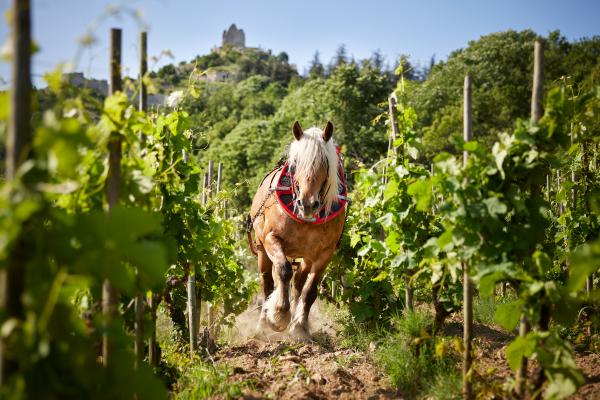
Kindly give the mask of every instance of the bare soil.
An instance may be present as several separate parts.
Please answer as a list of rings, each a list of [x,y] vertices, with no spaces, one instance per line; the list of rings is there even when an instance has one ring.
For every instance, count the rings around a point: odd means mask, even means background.
[[[476,357],[475,362],[477,375],[485,380],[490,387],[499,387],[515,375],[510,368],[505,356],[506,347],[514,339],[514,335],[505,331],[499,327],[475,323],[474,329]],[[600,399],[600,354],[586,351],[576,351],[574,355],[576,364],[583,372],[586,382],[571,399],[582,400]],[[456,315],[445,327],[445,335],[462,336],[462,323],[458,322]],[[538,376],[539,365],[531,361],[528,366],[528,377]]]
[[[391,389],[386,379],[370,361],[365,354],[347,349],[336,349],[331,343],[331,339],[326,333],[318,339],[320,343],[301,344],[287,341],[267,342],[251,339],[237,345],[223,349],[216,354],[215,361],[228,364],[231,374],[229,380],[250,382],[242,398],[247,399],[261,399],[265,398],[286,399],[396,399],[401,398],[398,391]]]
[[[283,333],[268,333],[256,338],[254,328],[259,315],[255,307],[238,317],[235,334],[228,339],[231,345],[218,351],[213,358],[217,363],[227,365],[230,371],[229,382],[248,382],[241,398],[248,399],[402,399],[401,390],[393,389],[388,380],[372,361],[369,354],[339,347],[335,335],[335,328],[318,303],[311,313],[311,333],[316,342],[305,344],[292,341]],[[486,393],[479,393],[484,398],[503,398],[507,394],[500,388],[514,376],[505,358],[506,346],[513,340],[514,335],[496,326],[476,323],[474,327],[476,359],[476,381],[485,383],[478,387]],[[576,364],[582,369],[587,383],[571,398],[576,399],[600,399],[600,354],[580,351],[575,353]],[[462,323],[460,315],[455,315],[445,324],[444,335],[462,337]],[[529,377],[536,376],[539,367],[535,362],[529,362]]]
[[[256,326],[259,316],[258,306],[254,306],[237,317],[234,330],[227,335],[230,346],[220,350],[214,356],[215,362],[227,365],[230,372],[229,380],[235,382],[250,382],[243,394],[243,399],[397,399],[402,398],[399,392],[391,387],[384,375],[373,363],[368,354],[340,347],[336,344],[334,324],[323,310],[323,304],[318,300],[311,310],[310,321],[310,329],[314,343],[299,343],[289,339],[285,333],[263,332],[256,338]]]

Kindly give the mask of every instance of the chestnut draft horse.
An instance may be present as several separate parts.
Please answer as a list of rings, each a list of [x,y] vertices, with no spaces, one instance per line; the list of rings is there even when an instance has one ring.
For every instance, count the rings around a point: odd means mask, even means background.
[[[304,132],[297,121],[293,125],[294,139],[289,147],[286,164],[270,172],[263,180],[255,195],[248,221],[248,237],[251,249],[258,259],[258,266],[261,276],[263,303],[258,326],[259,333],[267,326],[280,333],[289,326],[290,336],[300,341],[309,341],[308,320],[310,309],[316,299],[318,284],[333,255],[344,228],[346,203],[345,184],[335,144],[332,138],[333,124],[329,121],[324,130],[313,127]],[[289,189],[289,208],[285,207],[277,191]],[[290,260],[302,259],[294,272]],[[293,303],[289,299],[290,282],[293,278]],[[251,230],[255,230],[256,244],[252,238]],[[344,195],[339,194],[342,187]],[[331,212],[335,206],[336,212]]]

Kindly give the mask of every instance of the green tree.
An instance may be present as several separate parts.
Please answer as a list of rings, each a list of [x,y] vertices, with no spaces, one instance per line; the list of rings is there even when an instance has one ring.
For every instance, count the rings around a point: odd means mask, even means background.
[[[499,132],[510,130],[517,118],[527,118],[530,110],[532,55],[533,43],[538,36],[532,30],[516,31],[510,30],[484,36],[468,44],[467,48],[452,52],[447,61],[437,63],[431,69],[427,80],[413,91],[411,101],[420,117],[419,121],[427,156],[431,157],[442,151],[452,151],[462,128],[462,82],[467,71],[473,79],[473,99],[474,111],[473,118],[474,136],[488,147],[496,140]],[[549,34],[545,41],[545,87],[551,88],[557,79],[569,73],[577,84],[585,79],[597,63],[600,50],[600,38],[583,39],[571,44],[556,31]]]
[[[309,65],[309,77],[314,79],[315,78],[320,78],[324,77],[325,73],[325,69],[320,59],[320,54],[318,50],[317,49],[314,54],[312,59]]]

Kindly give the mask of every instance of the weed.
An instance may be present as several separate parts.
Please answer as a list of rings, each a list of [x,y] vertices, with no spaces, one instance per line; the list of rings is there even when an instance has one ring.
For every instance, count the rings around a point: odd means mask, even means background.
[[[426,333],[432,325],[434,319],[430,312],[426,311],[405,311],[403,314],[395,316],[392,320],[392,324],[398,333],[404,337],[412,339],[418,338],[426,335]]]
[[[409,398],[414,398],[428,395],[434,398],[450,399],[460,395],[460,374],[456,367],[458,360],[458,356],[452,352],[447,340],[429,335],[428,330],[434,318],[429,312],[414,312],[408,312],[394,320],[395,332],[390,332],[375,352],[375,358],[379,364],[389,376],[393,384],[401,390],[403,394]]]
[[[474,320],[480,323],[484,324],[489,325],[494,323],[494,319],[496,308],[499,303],[493,296],[485,297],[486,298],[478,297],[475,298],[473,304],[473,316]]]
[[[432,384],[427,387],[425,391],[425,397],[440,400],[453,400],[462,398],[462,377],[459,370],[455,368],[450,368],[446,371],[442,372],[438,371],[433,377]]]
[[[367,351],[369,348],[370,343],[378,341],[383,335],[383,329],[374,328],[376,329],[371,328],[365,323],[357,322],[346,307],[335,311],[334,318],[338,326],[338,330],[337,335],[340,341],[339,345],[344,348],[351,348],[356,350]]]
[[[349,355],[343,355],[336,358],[335,361],[338,365],[344,368],[346,368],[350,367],[359,361],[361,357],[357,354],[351,354]]]
[[[229,380],[230,373],[227,367],[214,366],[199,362],[189,367],[182,376],[178,383],[179,392],[174,397],[175,400],[187,400],[205,398],[218,395],[228,399],[237,398],[241,396],[244,388],[252,386],[252,382],[248,381],[237,382]]]
[[[473,304],[473,316],[475,321],[487,325],[491,325],[495,324],[495,316],[496,310],[498,305],[508,303],[515,299],[515,295],[510,293],[503,297],[499,297],[495,298],[494,296],[486,297],[475,297]]]

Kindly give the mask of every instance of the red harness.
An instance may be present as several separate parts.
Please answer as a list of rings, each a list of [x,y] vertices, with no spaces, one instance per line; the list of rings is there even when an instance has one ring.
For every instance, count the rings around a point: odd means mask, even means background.
[[[338,173],[340,184],[338,195],[338,201],[333,203],[331,211],[327,212],[324,207],[322,208],[310,218],[306,219],[298,215],[294,212],[294,202],[295,198],[294,189],[294,172],[289,170],[288,161],[284,165],[275,188],[272,188],[280,205],[290,217],[299,222],[303,223],[322,224],[336,217],[345,210],[345,207],[349,200],[347,196],[347,188],[342,163],[338,159]]]

